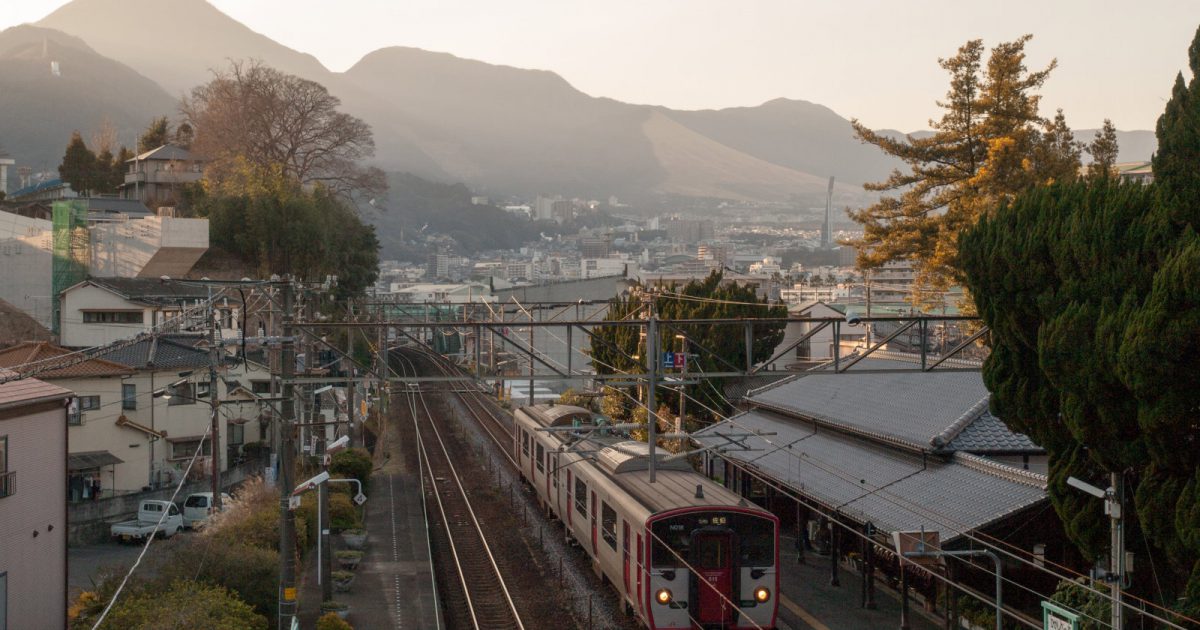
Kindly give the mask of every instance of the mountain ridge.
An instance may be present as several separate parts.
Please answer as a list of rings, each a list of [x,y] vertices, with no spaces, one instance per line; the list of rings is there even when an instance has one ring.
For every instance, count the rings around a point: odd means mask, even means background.
[[[282,45],[234,20],[204,0],[73,0],[37,23],[77,36],[98,52],[156,81],[172,94],[183,94],[232,59],[257,59],[277,69],[321,83],[342,100],[344,110],[366,120],[376,132],[376,165],[392,172],[408,172],[437,181],[459,181],[488,194],[558,194],[599,197],[615,194],[628,199],[652,201],[684,191],[746,201],[792,201],[803,206],[823,205],[828,176],[838,178],[837,200],[851,205],[871,199],[857,184],[880,180],[901,163],[854,139],[849,122],[827,106],[796,99],[776,98],[754,106],[680,111],[656,105],[633,104],[584,93],[558,73],[490,63],[407,46],[390,46],[371,51],[344,72],[332,72],[311,55]],[[120,29],[121,15],[141,11],[165,12],[185,28],[173,29],[171,46],[161,46],[155,38],[128,39]]]

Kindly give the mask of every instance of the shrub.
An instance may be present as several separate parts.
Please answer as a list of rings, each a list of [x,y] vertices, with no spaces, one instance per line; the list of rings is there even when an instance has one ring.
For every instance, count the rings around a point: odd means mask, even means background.
[[[334,612],[327,612],[319,618],[316,626],[316,630],[353,630],[353,627],[346,621],[342,619]]]
[[[330,524],[332,528],[337,530],[359,528],[362,524],[357,508],[349,496],[345,494],[336,493],[330,493],[328,497]]]
[[[373,467],[371,456],[364,448],[351,448],[334,454],[329,469],[329,473],[351,478],[358,479],[363,485],[365,492]]]
[[[178,580],[193,579],[199,582],[227,588],[265,617],[269,619],[276,619],[278,600],[279,556],[277,550],[261,548],[238,542],[231,543],[213,536],[202,536],[188,540],[174,549],[174,553],[164,557],[157,570],[160,579],[167,584]]]
[[[169,619],[169,628],[204,628],[210,630],[267,630],[268,623],[266,618],[256,613],[253,608],[223,588],[191,581],[176,581],[165,591],[141,591],[127,594],[117,601],[99,628],[103,630],[122,630],[132,628],[153,628],[164,627],[164,621]],[[76,627],[90,627],[94,622],[94,617],[81,615],[76,621]]]

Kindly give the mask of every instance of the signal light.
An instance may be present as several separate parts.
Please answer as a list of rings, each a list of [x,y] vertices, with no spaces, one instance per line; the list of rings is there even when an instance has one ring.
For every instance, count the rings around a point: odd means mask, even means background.
[[[666,588],[658,590],[655,597],[657,602],[661,605],[667,605],[672,601],[673,597],[671,591]]]
[[[770,591],[765,587],[758,587],[754,593],[756,601],[760,603],[764,603],[770,599]]]

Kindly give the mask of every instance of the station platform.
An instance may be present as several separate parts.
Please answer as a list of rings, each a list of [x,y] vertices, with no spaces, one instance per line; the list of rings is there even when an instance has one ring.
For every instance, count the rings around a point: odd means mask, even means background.
[[[349,593],[334,593],[335,600],[349,605],[349,621],[356,630],[439,629],[443,627],[436,595],[420,481],[418,474],[384,468],[372,477],[365,524],[368,540],[363,560],[355,571],[357,577]],[[313,628],[319,615],[321,588],[316,583],[315,553],[306,559],[305,581],[301,593],[301,628]],[[339,537],[333,536],[331,543],[335,551],[343,547]]]
[[[875,600],[876,608],[868,610],[861,607],[861,574],[844,567],[840,568],[840,586],[829,585],[830,572],[829,557],[807,552],[804,563],[798,563],[794,550],[795,538],[781,535],[781,548],[787,550],[780,554],[781,570],[781,594],[778,619],[780,630],[877,630],[899,627],[900,607],[899,595],[878,581],[876,585]],[[937,617],[922,610],[920,604],[910,600],[909,624],[910,630],[939,630],[943,625]]]

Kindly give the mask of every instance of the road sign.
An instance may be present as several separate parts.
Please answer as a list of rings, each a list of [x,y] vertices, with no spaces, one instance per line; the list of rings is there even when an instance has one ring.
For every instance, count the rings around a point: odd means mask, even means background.
[[[367,498],[364,494],[358,493],[353,499],[356,504],[361,506],[366,502]]]
[[[301,497],[298,495],[293,495],[289,497],[289,510],[294,510],[300,507],[301,503]]]
[[[1044,624],[1044,630],[1079,630],[1079,615],[1048,601],[1043,601],[1042,604]]]
[[[667,351],[662,353],[662,364],[664,368],[670,368],[674,367],[675,363],[675,352]]]

